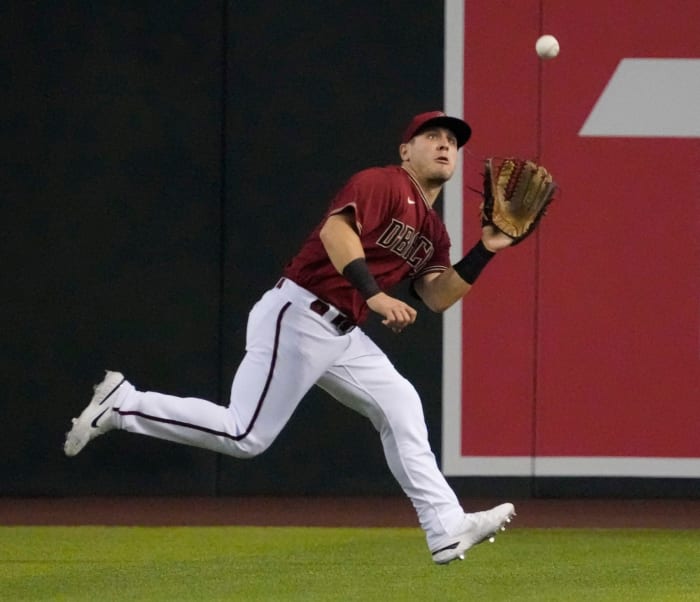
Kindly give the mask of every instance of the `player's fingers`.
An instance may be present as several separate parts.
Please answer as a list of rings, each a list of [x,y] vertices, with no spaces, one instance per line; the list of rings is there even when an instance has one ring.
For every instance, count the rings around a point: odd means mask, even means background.
[[[404,305],[400,308],[399,313],[401,323],[405,325],[409,325],[415,322],[417,315],[417,311],[409,305]]]
[[[390,315],[388,316],[390,324],[395,327],[404,327],[407,323],[407,317],[405,313],[402,308],[398,307],[391,310]]]
[[[394,323],[392,323],[388,320],[384,320],[383,319],[382,324],[386,326],[392,330],[395,334],[402,332],[403,328],[404,327],[399,326]]]
[[[416,313],[410,306],[403,305],[395,308],[388,312],[386,318],[383,323],[393,329],[397,328],[399,331],[411,324],[415,321]]]

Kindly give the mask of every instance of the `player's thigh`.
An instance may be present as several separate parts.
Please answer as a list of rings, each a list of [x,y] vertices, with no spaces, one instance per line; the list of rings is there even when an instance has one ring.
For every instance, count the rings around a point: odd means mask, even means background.
[[[316,319],[314,314],[294,305],[274,294],[267,294],[250,312],[248,327],[246,353],[233,379],[230,408],[239,424],[251,430],[251,437],[258,440],[260,445],[269,445],[290,418],[302,398],[318,379],[344,350],[347,345],[328,324]]]
[[[400,374],[382,351],[372,343],[367,346],[368,352],[349,359],[344,359],[343,363],[330,366],[319,380],[318,385],[339,401],[348,407],[368,417],[379,431],[390,427],[395,433],[412,434],[420,437],[427,436],[424,417],[420,398],[414,386]]]

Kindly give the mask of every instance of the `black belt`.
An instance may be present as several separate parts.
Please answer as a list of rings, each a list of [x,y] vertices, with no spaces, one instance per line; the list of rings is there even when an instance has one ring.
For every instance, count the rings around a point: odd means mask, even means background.
[[[333,325],[343,334],[345,334],[353,329],[356,325],[349,319],[340,313],[329,322]],[[327,303],[319,299],[315,299],[310,305],[310,309],[319,315],[324,316],[329,311],[330,307]]]
[[[339,313],[333,319],[329,321],[341,334],[345,334],[351,331],[356,325],[347,317]],[[330,305],[320,299],[316,298],[310,303],[309,308],[322,317],[330,311]],[[276,285],[276,288],[281,288],[285,279],[281,278]]]

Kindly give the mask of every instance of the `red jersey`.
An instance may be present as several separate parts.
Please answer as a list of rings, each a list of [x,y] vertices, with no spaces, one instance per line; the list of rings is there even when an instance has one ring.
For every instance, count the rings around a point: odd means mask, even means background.
[[[450,240],[442,220],[427,202],[419,185],[411,175],[400,166],[365,169],[352,177],[334,198],[324,218],[309,236],[296,256],[288,263],[283,272],[285,276],[334,306],[358,324],[366,320],[369,309],[360,293],[334,268],[319,237],[320,230],[327,217],[352,209],[368,266],[382,290],[387,290],[405,278],[416,279],[430,272],[445,271],[450,264],[449,258]]]

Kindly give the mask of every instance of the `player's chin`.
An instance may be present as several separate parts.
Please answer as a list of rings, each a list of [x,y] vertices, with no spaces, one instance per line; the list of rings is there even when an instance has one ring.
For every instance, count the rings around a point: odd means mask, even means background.
[[[455,166],[451,164],[445,163],[438,163],[432,171],[432,179],[438,181],[440,180],[444,182],[451,178],[455,170]]]
[[[430,180],[437,184],[442,184],[448,181],[452,176],[454,172],[454,167],[447,167],[434,170],[430,175]]]

